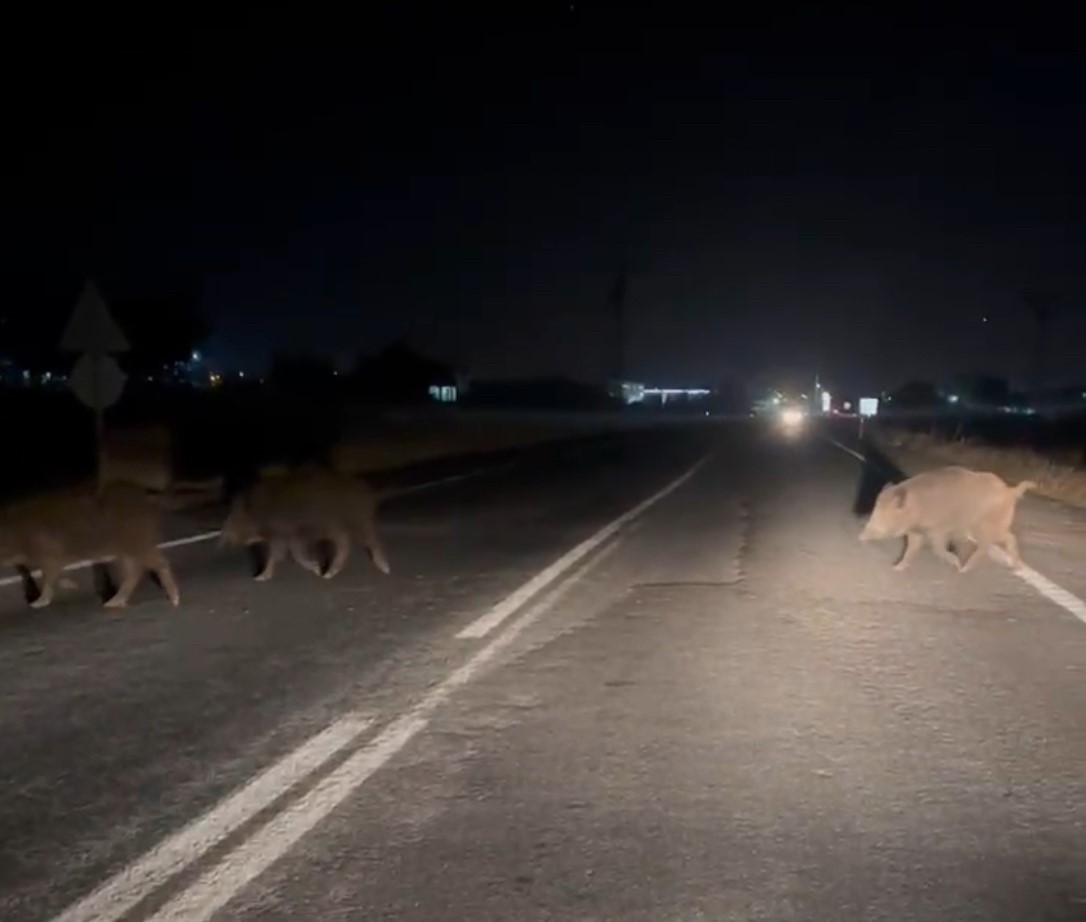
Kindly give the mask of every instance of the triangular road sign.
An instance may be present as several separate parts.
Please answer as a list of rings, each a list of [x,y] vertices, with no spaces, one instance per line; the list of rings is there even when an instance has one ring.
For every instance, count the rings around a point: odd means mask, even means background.
[[[126,352],[129,348],[128,341],[112,316],[96,286],[89,280],[85,285],[63,335],[60,346],[63,351],[100,354]]]

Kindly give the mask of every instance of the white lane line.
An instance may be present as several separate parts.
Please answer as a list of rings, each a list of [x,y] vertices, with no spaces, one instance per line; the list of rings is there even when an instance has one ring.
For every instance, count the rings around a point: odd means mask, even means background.
[[[504,464],[490,468],[484,468],[457,475],[432,480],[396,491],[395,496],[405,495],[456,482],[470,479],[509,468],[513,464]],[[163,549],[168,549],[216,540],[222,533],[217,529],[162,542],[158,546]],[[64,566],[64,571],[85,570],[96,563],[92,560],[81,560]],[[20,576],[0,578],[0,587],[21,584],[22,580]],[[33,570],[32,575],[36,578],[40,578],[41,574],[40,570]]]
[[[1029,566],[1024,565],[1018,569],[1012,569],[1009,556],[1000,548],[994,547],[988,552],[992,558],[1008,567],[1013,574],[1036,590],[1042,596],[1067,611],[1082,622],[1086,624],[1086,602]],[[840,449],[865,463],[869,463],[864,456],[830,438],[830,442]]]
[[[457,639],[475,639],[482,638],[523,605],[532,597],[564,573],[568,569],[626,525],[641,515],[692,477],[708,459],[706,455],[690,469],[655,494],[628,511],[572,549],[520,587],[490,610],[456,634]]]
[[[615,541],[526,612],[507,629],[436,686],[413,708],[391,723],[388,727],[300,798],[285,809],[162,907],[148,922],[205,922],[220,910],[246,886],[292,849],[303,836],[314,828],[426,727],[434,711],[448,700],[454,691],[470,682],[482,668],[538,618],[552,609],[586,575],[618,548],[620,541]]]
[[[358,713],[351,713],[344,716],[281,759],[216,806],[165,840],[137,861],[129,865],[86,897],[71,906],[55,918],[54,922],[115,922],[156,889],[205,853],[319,767],[372,726],[374,718]]]
[[[166,549],[199,543],[216,539],[221,535],[221,530],[216,529],[194,535],[173,539],[160,543],[159,547]]]
[[[517,462],[509,462],[503,464],[471,471],[461,474],[444,477],[400,489],[389,495],[390,498],[408,495],[448,484],[477,478],[483,475],[497,473],[514,467]]]
[[[1040,594],[1058,606],[1062,607],[1084,623],[1086,623],[1086,602],[1027,565],[1022,565],[1019,569],[1010,571],[1031,586]],[[1008,555],[1000,548],[992,547],[989,553],[992,558],[1011,568],[1011,561]]]
[[[867,463],[867,459],[863,454],[852,449],[832,438],[827,436],[826,439],[832,444],[839,449],[864,463]]]

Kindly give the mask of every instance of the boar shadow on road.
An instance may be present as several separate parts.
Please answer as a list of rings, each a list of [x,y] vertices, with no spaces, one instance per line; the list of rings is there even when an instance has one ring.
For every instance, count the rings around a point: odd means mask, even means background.
[[[853,514],[858,517],[870,516],[880,492],[885,485],[897,483],[905,479],[907,475],[882,452],[870,443],[863,443],[861,451],[866,460],[860,467],[860,478],[853,506]]]

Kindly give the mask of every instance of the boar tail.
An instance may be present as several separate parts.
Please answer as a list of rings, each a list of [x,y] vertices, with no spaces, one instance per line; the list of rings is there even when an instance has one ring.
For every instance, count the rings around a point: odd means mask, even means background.
[[[1012,489],[1016,499],[1020,499],[1028,490],[1039,488],[1036,482],[1029,480],[1023,480]]]

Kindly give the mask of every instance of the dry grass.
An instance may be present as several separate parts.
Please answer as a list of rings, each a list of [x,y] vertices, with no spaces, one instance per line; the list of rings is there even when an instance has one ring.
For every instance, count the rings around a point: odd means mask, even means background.
[[[905,471],[912,473],[946,464],[958,464],[975,469],[991,471],[1011,483],[1030,479],[1038,484],[1037,493],[1082,508],[1086,508],[1086,469],[1076,464],[1073,455],[1060,459],[1042,455],[1028,448],[1001,448],[968,441],[947,441],[925,434],[885,428],[880,428],[874,435],[875,443],[891,460]]]
[[[168,428],[157,426],[125,429],[113,428],[107,431],[101,462],[100,476],[104,483],[123,481],[137,484],[152,490],[166,491],[173,481],[173,472],[171,468],[172,436]]]

